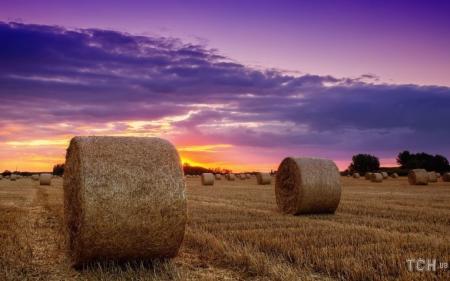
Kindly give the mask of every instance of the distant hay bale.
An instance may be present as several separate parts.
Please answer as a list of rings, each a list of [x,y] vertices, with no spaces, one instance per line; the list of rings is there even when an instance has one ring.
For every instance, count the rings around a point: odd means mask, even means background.
[[[399,177],[397,173],[394,173],[390,175],[392,176],[390,177],[394,178],[398,178]]]
[[[428,172],[428,182],[433,182],[433,183],[438,181],[438,179],[436,174],[433,170],[432,172]]]
[[[272,179],[270,174],[268,173],[262,173],[260,172],[256,174],[257,184],[260,185],[266,185],[271,184],[271,179]]]
[[[39,180],[40,175],[38,174],[33,174],[31,177],[31,179],[35,181]]]
[[[441,177],[441,174],[438,172],[435,172],[438,179],[439,178]]]
[[[450,174],[448,171],[446,174],[445,172],[442,176],[442,180],[445,182],[450,182]]]
[[[202,185],[214,185],[214,182],[215,178],[213,174],[211,173],[202,173],[201,177],[201,181]]]
[[[51,185],[52,175],[47,173],[42,173],[44,174],[40,174],[39,179],[40,185]]]
[[[381,172],[381,174],[383,178],[384,179],[388,179],[389,176],[387,172]]]
[[[370,172],[366,172],[365,175],[365,179],[367,180],[371,180],[372,178],[372,174],[374,174]]]
[[[251,175],[250,174],[246,174],[246,178],[249,179],[251,179]]]
[[[226,176],[226,179],[229,181],[235,181],[236,177],[235,175],[230,173],[231,174],[227,174]]]
[[[383,175],[380,173],[372,173],[371,178],[371,182],[376,182],[378,183],[383,181]]]
[[[324,159],[306,158],[297,158],[287,157],[281,162],[277,171],[275,186],[276,202],[281,212],[292,214],[323,213],[334,213],[340,203],[342,184],[341,186],[340,174],[337,167],[333,161]]]
[[[19,177],[15,174],[11,174],[10,176],[10,180],[12,181],[16,181],[18,178]]]
[[[1,173],[0,175],[0,180],[4,179],[3,178],[3,175]]]
[[[360,174],[358,173],[353,173],[353,178],[357,178],[356,179],[360,178]]]
[[[222,179],[222,175],[220,174],[216,174],[214,176],[216,181],[217,180],[221,180]]]
[[[428,185],[429,177],[428,172],[424,169],[412,169],[408,174],[408,180],[410,185]]]
[[[95,261],[119,261],[142,260],[170,258],[176,256],[183,239],[187,217],[185,190],[182,167],[178,153],[172,144],[165,140],[157,138],[109,137],[76,137],[71,140],[66,157],[64,179],[64,202],[65,220],[68,237],[69,254],[74,266],[78,266]]]

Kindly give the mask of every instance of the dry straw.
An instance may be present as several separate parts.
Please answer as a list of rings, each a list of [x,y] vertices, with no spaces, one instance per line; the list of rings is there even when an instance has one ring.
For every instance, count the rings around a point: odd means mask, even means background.
[[[383,181],[383,175],[380,173],[372,173],[371,177],[371,181],[373,182],[377,182],[378,183]]]
[[[214,178],[215,180],[214,174],[210,173],[202,173],[201,177],[201,181],[202,185],[214,185]]]
[[[428,172],[424,169],[412,169],[408,174],[408,180],[410,185],[428,185],[429,177]]]
[[[106,260],[121,261],[162,258],[170,258],[176,256],[184,236],[187,215],[186,208],[185,185],[179,156],[174,146],[165,140],[157,138],[103,137],[75,137],[71,141],[67,152],[64,177],[64,202],[65,218],[68,234],[69,255],[75,267],[89,262]]]
[[[341,195],[341,181],[339,172],[337,167],[333,161],[324,159],[304,158],[297,158],[287,157],[281,162],[277,171],[275,187],[276,200],[278,207],[282,212],[292,214],[321,213],[334,213],[339,204]]]
[[[357,178],[356,179],[360,178],[360,174],[358,173],[353,173],[353,178]]]
[[[51,185],[52,175],[47,173],[42,173],[44,174],[40,174],[39,179],[40,186],[41,185]]]
[[[366,172],[365,175],[365,179],[367,180],[371,180],[372,176],[373,173],[369,172]]]
[[[428,172],[428,180],[429,182],[433,182],[433,183],[438,181],[438,178],[435,172],[433,170],[432,172]]]
[[[389,176],[387,172],[381,172],[381,174],[383,178],[384,179],[388,179]]]
[[[272,179],[270,174],[268,173],[260,173],[260,172],[256,174],[257,184],[260,185],[266,185],[271,184],[271,179]]]
[[[450,182],[450,174],[448,171],[446,174],[445,172],[442,176],[442,180],[445,182]]]

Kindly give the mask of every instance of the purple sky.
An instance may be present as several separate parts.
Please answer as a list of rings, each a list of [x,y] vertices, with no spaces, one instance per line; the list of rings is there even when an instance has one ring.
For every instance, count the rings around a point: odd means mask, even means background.
[[[450,118],[450,22],[446,15],[449,5],[439,3],[417,4],[412,1],[384,5],[367,2],[319,1],[261,2],[257,5],[248,1],[206,4],[196,1],[184,1],[190,4],[154,4],[118,2],[88,2],[42,1],[30,4],[20,1],[2,4],[0,14],[0,80],[0,169],[14,169],[11,165],[37,170],[49,167],[63,158],[67,139],[76,134],[92,134],[160,136],[170,139],[176,144],[187,162],[231,167],[237,170],[275,168],[282,157],[289,155],[325,157],[335,159],[341,168],[345,168],[354,153],[375,153],[385,164],[392,164],[397,153],[405,149],[450,155],[450,129],[445,125]],[[19,20],[25,24],[7,23]]]

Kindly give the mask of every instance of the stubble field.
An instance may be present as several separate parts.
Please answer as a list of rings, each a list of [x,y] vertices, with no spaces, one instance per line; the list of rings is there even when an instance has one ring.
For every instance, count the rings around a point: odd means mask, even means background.
[[[429,272],[409,272],[407,265],[407,259],[435,259],[439,262],[450,262],[450,183],[439,182],[428,186],[409,186],[406,178],[390,179],[379,184],[360,179],[342,178],[344,186],[340,205],[335,215],[290,216],[279,213],[276,208],[273,184],[266,186],[258,186],[255,179],[231,182],[220,180],[212,187],[201,186],[198,178],[187,178],[188,220],[185,238],[178,257],[170,261],[161,261],[150,264],[96,264],[78,271],[71,268],[64,252],[62,189],[62,179],[55,179],[50,187],[44,187],[29,179],[21,179],[15,182],[0,180],[0,280],[450,280],[450,270],[439,269]]]

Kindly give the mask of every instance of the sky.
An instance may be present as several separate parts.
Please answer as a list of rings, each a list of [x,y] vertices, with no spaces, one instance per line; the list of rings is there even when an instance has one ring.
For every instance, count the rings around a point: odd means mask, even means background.
[[[344,170],[355,153],[370,153],[379,157],[383,165],[395,166],[395,156],[402,150],[421,151],[450,157],[450,130],[446,124],[450,118],[450,2],[446,1],[72,1],[0,1],[0,169],[38,171],[49,170],[54,164],[63,162],[68,141],[75,135],[156,136],[166,138],[176,145],[184,162],[211,167],[230,168],[236,171],[275,169],[285,156],[323,157],[332,159]]]

